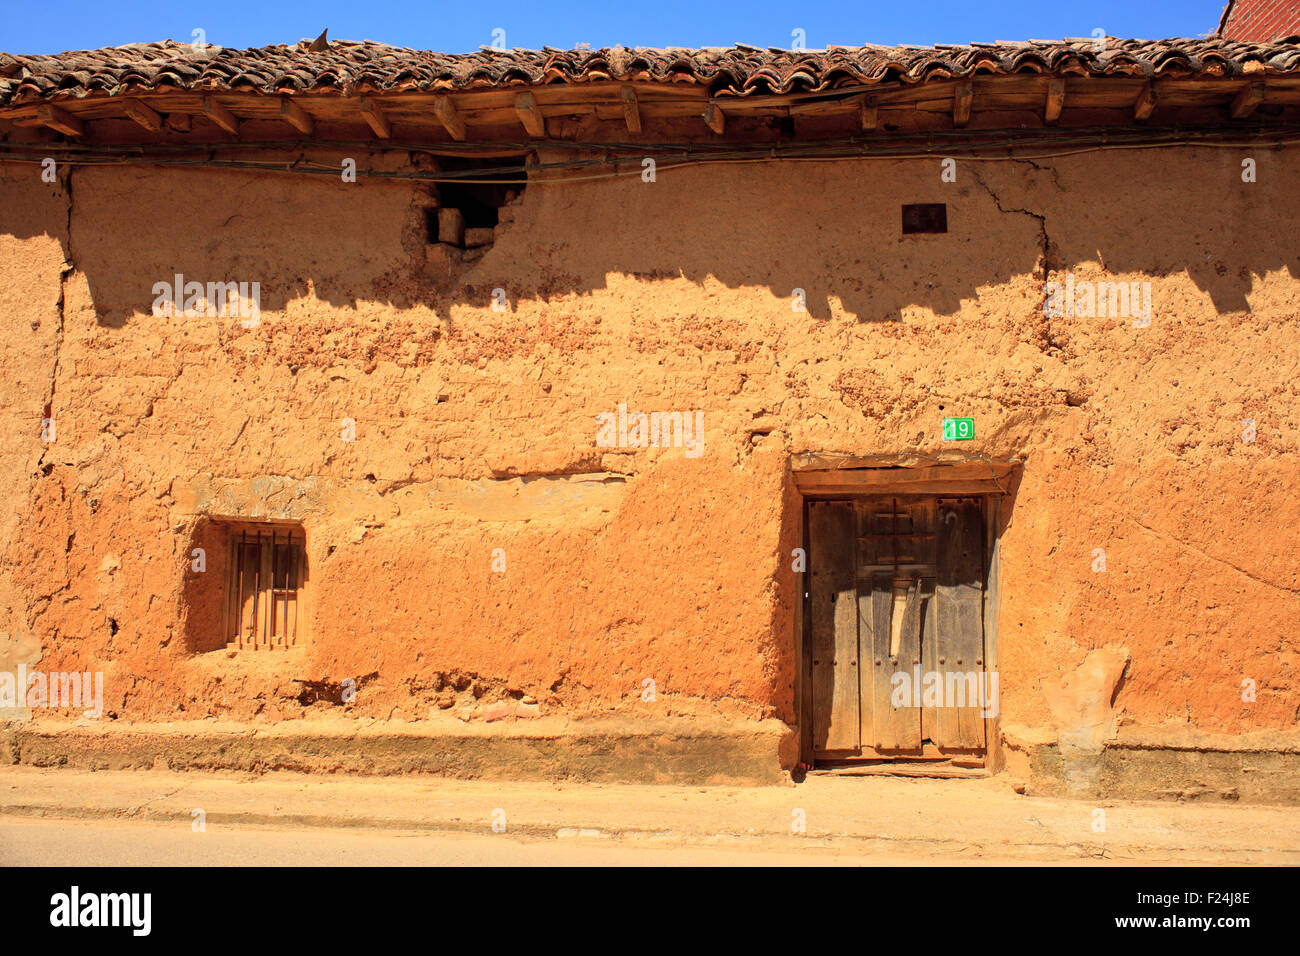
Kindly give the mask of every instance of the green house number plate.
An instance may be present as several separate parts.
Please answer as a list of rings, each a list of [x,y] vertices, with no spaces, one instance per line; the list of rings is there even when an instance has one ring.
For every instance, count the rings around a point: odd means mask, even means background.
[[[974,420],[970,418],[945,418],[943,422],[943,440],[965,440],[974,438]]]

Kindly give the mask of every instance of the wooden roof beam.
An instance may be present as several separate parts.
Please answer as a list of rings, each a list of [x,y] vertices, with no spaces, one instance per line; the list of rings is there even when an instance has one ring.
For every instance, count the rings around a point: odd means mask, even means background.
[[[85,129],[83,121],[63,110],[53,105],[43,105],[38,108],[37,117],[41,124],[67,136],[78,137],[84,135]]]
[[[433,103],[433,112],[451,137],[455,140],[462,141],[466,138],[466,124],[449,96],[439,96]]]
[[[391,125],[380,107],[374,100],[367,97],[362,97],[359,106],[362,116],[377,137],[381,139],[391,139]]]
[[[239,121],[230,111],[219,103],[211,96],[204,96],[202,103],[202,108],[204,115],[219,127],[229,134],[238,136],[239,130]]]
[[[126,100],[123,104],[123,109],[127,116],[145,129],[154,132],[160,131],[164,120],[160,114],[144,103],[137,100]]]
[[[280,96],[280,118],[305,135],[312,135],[314,128],[314,123],[311,117],[296,103],[289,96]]]
[[[530,136],[536,138],[544,137],[546,135],[544,118],[541,113],[532,94],[525,92],[517,95],[515,99],[514,107],[520,121]]]
[[[1151,116],[1156,104],[1156,92],[1152,83],[1147,82],[1143,87],[1134,104],[1134,119],[1140,121],[1146,120]]]
[[[717,135],[723,135],[725,128],[725,115],[721,109],[714,103],[710,101],[706,104],[702,115],[707,126]]]
[[[876,97],[864,96],[859,103],[859,118],[861,129],[865,132],[872,132],[876,130],[878,125],[878,109]]]
[[[966,126],[970,118],[973,99],[973,85],[971,80],[968,78],[958,83],[954,91],[953,108],[953,119],[954,127],[961,128]]]
[[[1044,123],[1052,126],[1058,122],[1062,112],[1066,95],[1065,79],[1058,77],[1054,77],[1049,80],[1044,113]]]
[[[1264,101],[1265,95],[1264,83],[1260,81],[1254,81],[1243,87],[1233,100],[1230,110],[1230,114],[1233,119],[1242,119],[1253,113],[1256,107]]]
[[[638,134],[642,133],[642,123],[637,98],[634,90],[630,87],[625,86],[620,89],[620,95],[625,122],[629,133]]]

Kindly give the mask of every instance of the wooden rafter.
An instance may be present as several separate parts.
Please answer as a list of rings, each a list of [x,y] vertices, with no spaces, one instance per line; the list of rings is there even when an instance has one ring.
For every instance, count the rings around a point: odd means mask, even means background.
[[[237,136],[239,132],[239,121],[229,110],[218,102],[211,96],[204,96],[202,104],[203,113],[214,123],[226,132]]]
[[[958,128],[966,126],[970,119],[973,100],[973,86],[970,78],[958,83],[954,90],[953,109],[953,125]]]
[[[1253,113],[1256,107],[1264,101],[1265,95],[1265,89],[1263,81],[1254,81],[1243,87],[1235,97],[1231,105],[1230,114],[1233,119],[1242,119]]]
[[[514,107],[520,121],[530,136],[536,138],[545,137],[545,122],[532,94],[525,92],[517,95],[515,99]]]
[[[1148,82],[1143,87],[1134,104],[1134,119],[1141,121],[1148,119],[1154,110],[1156,103],[1156,96],[1155,89],[1152,83]]]
[[[865,132],[871,132],[876,130],[878,125],[878,108],[876,98],[869,96],[863,96],[859,103],[859,118],[861,129]]]
[[[462,141],[466,138],[466,125],[449,96],[439,96],[433,103],[432,107],[435,115],[451,137],[455,140]]]
[[[1051,125],[1058,122],[1062,112],[1066,95],[1066,86],[1063,78],[1055,77],[1049,80],[1044,113],[1044,120],[1046,124]]]
[[[77,137],[84,135],[85,129],[83,121],[56,106],[50,105],[44,105],[38,108],[37,116],[41,124],[68,136]]]
[[[123,109],[127,116],[147,130],[157,132],[162,128],[163,119],[160,114],[144,103],[137,100],[126,100],[123,104]]]
[[[377,137],[381,139],[391,139],[391,125],[380,107],[372,98],[362,97],[360,101],[360,111],[363,117]]]
[[[280,96],[280,118],[305,135],[311,135],[314,129],[314,123],[311,117],[296,103],[289,96]]]
[[[642,133],[642,124],[639,107],[635,91],[630,87],[621,87],[620,94],[625,123],[630,134],[638,134]]]
[[[715,134],[722,135],[725,129],[725,115],[721,109],[714,103],[710,101],[706,104],[702,115],[706,124]]]

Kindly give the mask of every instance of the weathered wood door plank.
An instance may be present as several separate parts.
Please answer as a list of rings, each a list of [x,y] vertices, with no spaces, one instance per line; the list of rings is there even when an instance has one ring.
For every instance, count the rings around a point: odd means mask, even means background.
[[[975,498],[938,499],[940,534],[938,541],[936,596],[936,631],[933,645],[928,655],[931,669],[944,676],[944,705],[935,711],[932,739],[939,746],[963,748],[983,748],[986,742],[983,711],[980,705],[980,692],[985,687],[983,617],[983,517],[980,501]]]
[[[810,557],[812,616],[812,659],[813,742],[814,752],[858,752],[860,748],[858,601],[855,558],[856,540],[856,519],[853,504],[842,502],[815,502],[810,507]]]

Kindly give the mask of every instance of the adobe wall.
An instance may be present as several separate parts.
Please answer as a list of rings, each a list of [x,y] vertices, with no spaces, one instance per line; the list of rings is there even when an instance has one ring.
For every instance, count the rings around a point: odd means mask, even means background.
[[[1035,161],[959,162],[956,183],[941,183],[939,161],[765,163],[661,171],[614,181],[530,186],[491,250],[452,284],[424,271],[420,191],[402,184],[220,171],[84,167],[48,187],[35,167],[0,166],[0,612],[11,637],[0,663],[106,670],[107,712],[120,718],[277,720],[303,714],[296,680],[361,679],[357,716],[425,718],[474,677],[489,696],[512,690],[537,697],[544,713],[716,714],[794,720],[791,550],[798,543],[788,457],[801,451],[865,454],[952,452],[940,441],[940,419],[974,417],[978,437],[960,450],[1024,459],[1002,547],[998,630],[1003,723],[1025,729],[1090,718],[1088,696],[1108,699],[1115,686],[1080,690],[1088,652],[1106,648],[1117,685],[1118,723],[1227,733],[1294,729],[1299,714],[1300,174],[1292,154],[1259,150],[1258,183],[1240,181],[1242,152],[1233,149],[1130,150]],[[312,638],[284,656],[201,652],[212,592],[190,569],[189,555],[210,531],[201,515],[235,514],[299,519],[308,532]],[[1154,319],[1144,330],[1127,319],[1043,317],[1043,269],[1078,279],[1151,281]],[[596,446],[596,415],[626,402],[636,411],[703,411],[705,453],[606,450]],[[262,324],[151,315],[152,285],[177,273],[199,281],[260,281]],[[899,235],[899,204],[947,202],[949,233]],[[40,442],[41,408],[50,401],[58,440]],[[493,288],[505,288],[509,312],[491,310]],[[357,420],[356,442],[341,440],[341,420]],[[1257,701],[1242,702],[1243,677],[1257,682]],[[805,290],[807,313],[792,311],[793,289]],[[1242,441],[1243,418],[1254,418],[1258,439]],[[642,680],[657,683],[654,703],[641,701]],[[1104,548],[1108,569],[1093,572],[1094,549]]]

